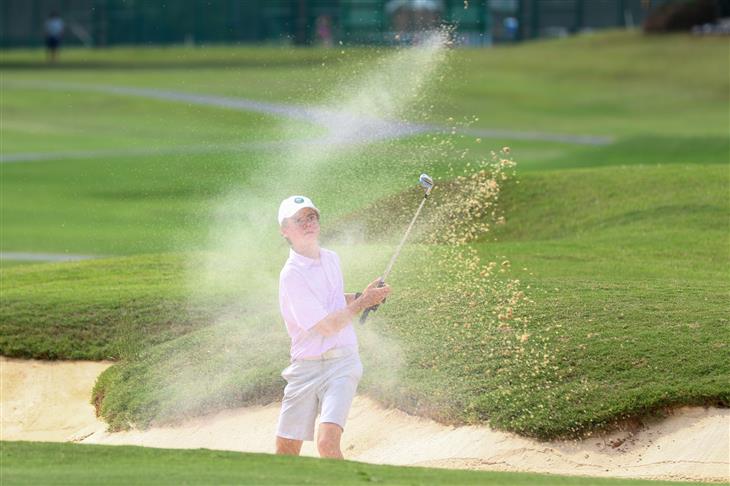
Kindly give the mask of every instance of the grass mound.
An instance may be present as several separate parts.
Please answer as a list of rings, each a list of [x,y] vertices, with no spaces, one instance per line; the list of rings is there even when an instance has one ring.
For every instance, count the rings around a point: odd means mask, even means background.
[[[0,270],[3,284],[0,311],[0,355],[20,358],[102,360],[133,356],[140,348],[164,342],[210,324],[212,319],[226,309],[227,313],[246,312],[241,303],[228,299],[223,295],[211,295],[192,304],[184,276],[190,260],[198,258],[200,254],[158,254],[77,262],[70,264],[50,264],[14,266]]]
[[[644,416],[672,406],[692,404],[730,405],[728,325],[724,304],[730,292],[724,276],[722,215],[730,212],[722,193],[727,183],[723,166],[674,166],[529,173],[502,195],[512,219],[501,230],[501,241],[478,241],[459,247],[460,254],[440,245],[407,245],[390,282],[397,291],[359,332],[367,371],[361,389],[388,404],[455,424],[488,421],[495,426],[542,438],[580,435],[628,418]],[[94,393],[101,414],[116,428],[166,421],[276,398],[284,384],[278,376],[286,361],[286,336],[276,308],[275,287],[249,288],[257,282],[184,302],[184,255],[159,255],[45,266],[15,267],[3,271],[13,305],[3,306],[3,353],[23,348],[19,356],[98,357],[102,339],[107,350],[127,340],[125,359],[102,375]],[[346,282],[364,282],[385,261],[392,248],[363,244],[336,248],[346,265]],[[491,271],[490,281],[473,280],[470,256],[478,252]],[[98,325],[91,316],[100,306],[107,317],[102,335],[79,334],[79,327]],[[134,344],[125,315],[141,315]],[[53,324],[53,337],[34,331],[37,322]],[[522,300],[509,311],[510,300],[522,291],[532,302]],[[703,241],[688,253],[685,241]],[[30,313],[33,309],[48,309],[37,320]],[[158,305],[139,306],[146,296]],[[677,192],[675,184],[685,187],[680,196],[668,196]],[[170,313],[159,314],[163,302]]]
[[[216,324],[162,344],[141,349],[134,359],[125,360],[109,368],[100,376],[93,391],[93,401],[97,408],[97,413],[107,421],[111,430],[125,429],[132,425],[145,428],[152,423],[167,423],[245,404],[266,404],[278,399],[284,382],[278,375],[287,364],[288,346],[286,335],[272,325],[278,320],[274,314],[260,314],[246,320]]]

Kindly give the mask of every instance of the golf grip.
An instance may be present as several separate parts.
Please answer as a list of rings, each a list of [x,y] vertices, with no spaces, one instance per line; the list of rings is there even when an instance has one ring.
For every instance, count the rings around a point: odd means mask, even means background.
[[[376,311],[378,308],[380,304],[376,304],[365,309],[361,315],[360,318],[360,324],[364,324],[367,318],[369,313],[372,311]],[[384,286],[385,284],[384,280],[381,279],[377,286],[379,288]],[[385,299],[381,302],[381,303],[385,303]]]

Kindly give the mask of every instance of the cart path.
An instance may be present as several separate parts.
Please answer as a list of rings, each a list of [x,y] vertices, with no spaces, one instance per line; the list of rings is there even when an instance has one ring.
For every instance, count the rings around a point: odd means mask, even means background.
[[[451,133],[451,128],[433,124],[425,124],[386,120],[361,114],[345,112],[326,108],[268,102],[212,95],[198,94],[156,89],[101,85],[79,85],[83,89],[92,89],[99,92],[137,96],[161,100],[175,101],[247,111],[279,116],[312,123],[323,127],[332,132],[338,131],[341,127],[350,125],[355,118],[360,126],[360,131],[354,135],[352,143],[366,143],[403,137],[423,133]],[[613,142],[613,138],[605,136],[560,134],[535,131],[520,131],[473,128],[457,128],[455,132],[487,138],[498,138],[558,142],[583,145],[606,145]]]
[[[40,162],[45,161],[55,161],[73,159],[89,159],[102,158],[106,159],[136,157],[212,153],[234,152],[260,150],[277,150],[289,147],[300,146],[317,143],[317,139],[301,139],[299,140],[275,141],[255,141],[232,144],[210,144],[188,145],[169,147],[137,148],[117,149],[111,148],[107,149],[85,150],[57,151],[26,152],[7,154],[0,154],[0,163]]]
[[[30,80],[21,84],[16,82],[5,83],[6,87],[20,86],[27,88],[61,91],[91,91],[116,95],[129,96],[238,110],[282,117],[314,124],[326,129],[328,134],[316,141],[321,142],[336,140],[338,144],[364,144],[428,133],[452,133],[494,139],[539,141],[594,146],[601,146],[613,143],[614,137],[591,135],[562,134],[537,131],[522,131],[468,127],[454,129],[440,125],[387,120],[364,114],[341,111],[322,107],[261,101],[242,98],[139,87],[61,82],[44,82]],[[4,154],[0,156],[0,162],[24,162],[50,160],[57,155],[50,152]],[[60,155],[64,158],[84,158],[97,156],[100,151],[75,151]],[[252,142],[266,148],[290,145],[292,141]],[[130,150],[125,155],[146,155],[155,151]],[[354,125],[358,129],[350,130]],[[108,155],[105,150],[101,155]]]

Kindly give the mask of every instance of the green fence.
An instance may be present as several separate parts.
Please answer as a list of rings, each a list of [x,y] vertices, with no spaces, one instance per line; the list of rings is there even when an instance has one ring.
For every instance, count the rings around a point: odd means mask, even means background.
[[[322,41],[322,23],[326,24],[334,42],[353,43],[390,43],[407,40],[408,35],[398,23],[403,11],[429,5],[434,6],[434,22],[454,25],[457,38],[464,44],[479,45],[547,36],[564,35],[582,30],[641,24],[649,9],[667,0],[422,0],[418,1],[400,0],[170,0],[163,2],[148,0],[0,0],[0,47],[37,46],[43,43],[43,23],[50,12],[56,10],[65,21],[66,29],[63,43],[96,46],[128,44],[275,43],[298,44],[315,44]]]

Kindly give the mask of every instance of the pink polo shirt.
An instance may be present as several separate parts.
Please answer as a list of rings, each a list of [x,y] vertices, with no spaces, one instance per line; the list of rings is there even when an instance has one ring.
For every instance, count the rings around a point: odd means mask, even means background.
[[[292,249],[280,275],[279,298],[281,311],[291,340],[291,360],[319,356],[331,348],[357,347],[357,338],[351,323],[332,336],[326,337],[312,329],[317,323],[329,314],[346,307],[343,278],[339,258],[335,252],[320,247],[320,259],[312,259],[299,254]]]

